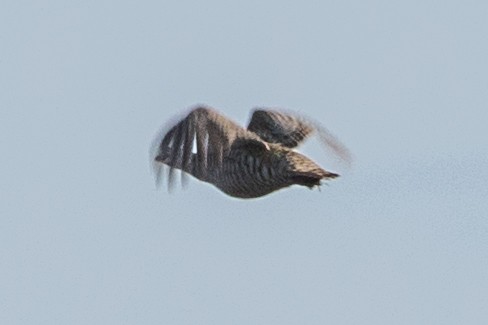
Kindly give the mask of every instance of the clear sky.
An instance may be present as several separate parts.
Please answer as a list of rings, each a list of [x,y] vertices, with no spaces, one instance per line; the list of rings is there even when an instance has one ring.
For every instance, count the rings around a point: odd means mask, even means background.
[[[488,1],[481,1],[180,1],[4,1],[0,4],[0,245],[0,324],[464,324],[488,324]],[[321,165],[344,175],[318,191],[295,187],[255,200],[238,200],[227,197],[210,185],[191,180],[187,190],[156,190],[148,158],[149,145],[161,126],[197,102],[211,105],[239,123],[247,123],[250,109],[256,106],[285,107],[316,118],[342,140],[354,154],[352,169],[338,163],[313,140],[301,148]]]

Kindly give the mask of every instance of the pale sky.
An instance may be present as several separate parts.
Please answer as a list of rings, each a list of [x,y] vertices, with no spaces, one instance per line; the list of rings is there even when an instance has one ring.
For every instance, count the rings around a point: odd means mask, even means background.
[[[457,324],[488,324],[488,90],[488,2],[484,1],[152,1],[6,1],[0,5],[0,142],[3,153],[0,168],[0,324]],[[156,190],[148,156],[150,144],[162,125],[198,102],[212,106],[244,126],[253,107],[282,107],[313,117],[329,128],[355,155],[352,168],[339,164],[313,139],[300,149],[324,167],[343,175],[318,191],[295,186],[256,200],[237,200],[224,195],[215,188],[191,178],[187,190]]]

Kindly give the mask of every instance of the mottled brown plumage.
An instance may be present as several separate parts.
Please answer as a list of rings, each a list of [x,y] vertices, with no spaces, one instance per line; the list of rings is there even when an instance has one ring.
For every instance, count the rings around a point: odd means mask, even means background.
[[[334,152],[345,160],[349,159],[348,151],[322,127],[311,121],[295,115],[274,110],[262,109],[254,110],[247,130],[223,116],[213,109],[205,107],[198,107],[190,112],[186,117],[170,128],[158,143],[158,148],[154,158],[157,175],[160,175],[162,164],[169,165],[168,184],[173,184],[174,169],[181,169],[183,180],[187,172],[200,180],[213,184],[228,195],[240,198],[256,198],[295,184],[312,188],[320,185],[321,181],[338,177],[339,175],[323,169],[310,159],[293,149],[316,131],[319,136]]]

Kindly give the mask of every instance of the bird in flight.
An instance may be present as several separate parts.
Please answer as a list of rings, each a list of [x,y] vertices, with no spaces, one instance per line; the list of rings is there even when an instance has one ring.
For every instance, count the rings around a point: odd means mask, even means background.
[[[169,166],[168,181],[170,189],[174,181],[174,169],[182,170],[182,182],[186,184],[186,174],[190,174],[199,180],[213,184],[223,192],[235,198],[256,198],[293,185],[300,185],[312,188],[320,186],[321,182],[336,178],[338,174],[325,170],[309,158],[293,150],[314,133],[340,158],[347,162],[351,161],[349,151],[323,127],[311,120],[292,113],[273,109],[254,109],[247,130],[210,107],[199,106],[191,110],[187,116],[168,129],[170,130],[155,140],[154,153],[152,157],[158,184],[161,178],[161,170],[164,165]]]

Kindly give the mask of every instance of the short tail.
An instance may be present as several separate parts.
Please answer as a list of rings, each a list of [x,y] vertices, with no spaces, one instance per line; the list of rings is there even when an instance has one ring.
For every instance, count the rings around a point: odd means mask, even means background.
[[[320,185],[322,180],[334,179],[341,175],[323,170],[319,172],[307,172],[297,173],[291,177],[294,184],[305,186],[312,188]]]

